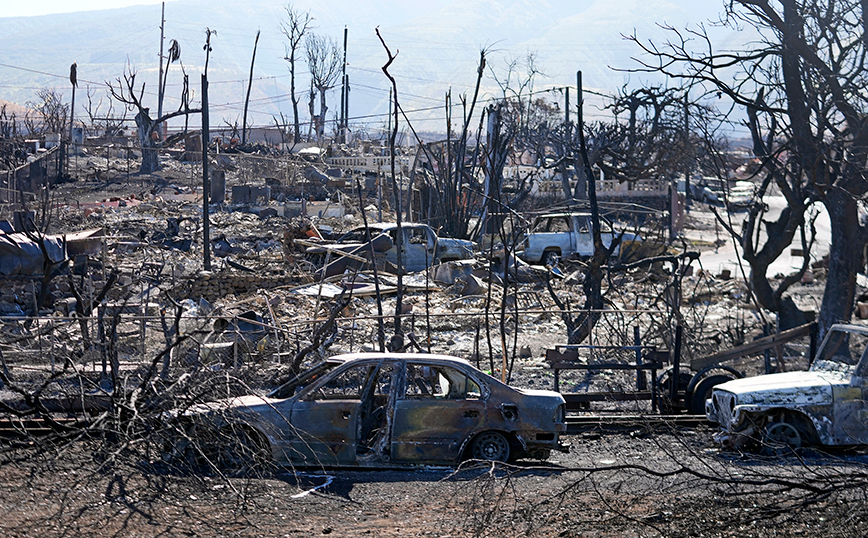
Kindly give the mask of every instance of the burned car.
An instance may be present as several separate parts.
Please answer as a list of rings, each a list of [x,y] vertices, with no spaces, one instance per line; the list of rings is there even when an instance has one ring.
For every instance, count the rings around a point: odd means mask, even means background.
[[[402,265],[405,272],[422,271],[433,265],[447,262],[472,258],[475,245],[472,241],[437,236],[428,224],[410,223],[402,223],[401,245]],[[397,265],[398,226],[394,223],[373,223],[368,228],[360,227],[351,230],[342,236],[333,244],[309,247],[306,251],[306,256],[317,265],[324,263],[327,251],[331,250],[331,260],[335,259],[343,252],[360,255],[366,255],[371,247],[367,244],[369,236],[375,252],[384,254],[384,260],[393,267]],[[334,275],[344,271],[345,266],[351,265],[350,260],[345,260]]]
[[[546,458],[552,449],[563,449],[558,436],[566,429],[564,397],[553,391],[515,389],[481,372],[465,360],[439,355],[361,353],[331,357],[263,396],[252,395],[196,406],[178,415],[177,419],[183,423],[186,446],[175,445],[174,451],[192,451],[208,457],[213,466],[235,468],[255,458],[283,466],[354,466],[385,467],[421,464],[454,465],[465,459],[508,461],[523,457]]]
[[[868,443],[868,427],[864,418],[868,415],[868,356],[865,352],[868,341],[868,327],[840,324],[835,324],[827,333],[808,371],[778,373],[734,380],[715,386],[711,397],[706,403],[706,414],[708,419],[719,424],[723,431],[716,436],[722,445],[736,448],[755,446],[768,453],[776,454],[805,445],[855,445]]]
[[[591,214],[586,212],[565,212],[540,215],[533,221],[529,233],[519,236],[517,255],[524,261],[530,264],[554,265],[559,258],[569,258],[575,256],[586,259],[594,254]],[[600,216],[601,236],[604,247],[609,248],[614,241],[619,241],[612,253],[617,256],[623,246],[643,241],[640,235],[624,232],[616,232],[608,219]]]

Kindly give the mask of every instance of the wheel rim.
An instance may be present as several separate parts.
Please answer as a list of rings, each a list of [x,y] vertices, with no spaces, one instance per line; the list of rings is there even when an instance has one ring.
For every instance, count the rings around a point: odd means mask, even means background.
[[[487,432],[482,434],[474,441],[472,453],[474,459],[493,461],[507,461],[509,454],[509,444],[506,438],[501,434],[497,432]]]
[[[769,449],[778,455],[786,449],[795,449],[801,447],[801,436],[794,426],[785,422],[775,422],[766,426],[765,431],[765,443],[768,449]]]

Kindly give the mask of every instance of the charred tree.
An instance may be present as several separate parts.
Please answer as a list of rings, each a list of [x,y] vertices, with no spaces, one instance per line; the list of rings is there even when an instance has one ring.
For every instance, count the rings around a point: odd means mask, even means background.
[[[287,40],[284,59],[288,62],[290,74],[290,96],[293,107],[293,142],[297,143],[301,141],[299,114],[298,108],[300,99],[296,92],[295,84],[296,80],[296,63],[302,47],[302,40],[310,29],[313,19],[308,11],[302,12],[296,10],[292,4],[288,4],[285,8],[288,17],[280,23],[280,29]]]
[[[868,226],[858,216],[860,201],[868,191],[868,179],[865,172],[868,161],[868,123],[864,119],[868,108],[866,60],[868,15],[863,1],[849,0],[843,2],[788,0],[773,3],[767,0],[740,0],[726,3],[723,23],[732,28],[750,25],[761,37],[742,50],[717,52],[703,28],[682,31],[669,27],[671,37],[663,47],[633,39],[650,57],[640,69],[663,73],[674,79],[701,83],[749,111],[756,156],[762,159],[767,179],[763,185],[773,182],[787,198],[789,209],[767,229],[785,240],[804,225],[804,212],[815,200],[823,204],[831,216],[832,239],[829,255],[830,262],[819,320],[821,337],[833,322],[850,319],[854,305],[856,272],[863,266],[862,253],[868,241]],[[765,262],[781,247],[772,243],[767,250],[756,248],[756,239],[750,238],[757,253],[750,266],[758,299],[769,309],[781,308],[782,289],[774,290],[765,282]],[[747,232],[758,230],[762,211],[749,214],[742,238],[748,242]],[[732,79],[722,77],[723,68],[736,68],[737,73]],[[691,49],[694,40],[702,43],[702,50]]]
[[[306,49],[308,66],[311,76],[312,92],[315,88],[320,98],[320,107],[317,126],[317,138],[321,140],[324,135],[324,125],[328,108],[326,102],[326,93],[336,85],[341,73],[341,53],[338,44],[330,37],[309,34],[306,41]],[[313,102],[313,94],[310,101]]]
[[[178,110],[154,119],[150,115],[150,109],[144,105],[143,101],[146,84],[142,83],[140,89],[136,87],[136,72],[127,68],[122,78],[116,78],[115,82],[106,82],[110,93],[113,98],[126,106],[129,111],[136,111],[135,118],[137,133],[142,152],[142,162],[139,173],[150,174],[160,169],[158,151],[162,144],[156,131],[162,123],[174,117],[185,116],[192,114],[201,113],[201,109],[190,109],[188,98],[188,84],[185,76],[181,103]]]

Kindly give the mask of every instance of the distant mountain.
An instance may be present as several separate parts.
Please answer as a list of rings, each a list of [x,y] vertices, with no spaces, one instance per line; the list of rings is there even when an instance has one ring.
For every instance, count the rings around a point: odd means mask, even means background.
[[[481,48],[487,49],[487,63],[482,98],[501,95],[491,71],[504,80],[508,62],[535,52],[539,69],[546,75],[536,78],[535,90],[575,85],[576,71],[582,69],[585,86],[609,95],[626,83],[657,79],[610,70],[634,66],[629,57],[639,52],[621,36],[632,33],[660,40],[662,32],[655,23],[667,23],[678,27],[714,18],[722,5],[676,0],[527,0],[380,1],[334,0],[325,3],[305,0],[295,2],[296,9],[309,10],[315,18],[316,32],[329,35],[342,44],[344,25],[348,30],[348,72],[351,84],[350,113],[357,128],[377,130],[385,126],[390,84],[381,70],[387,56],[374,31],[377,27],[396,58],[390,70],[397,80],[400,102],[419,128],[427,131],[444,129],[443,96],[451,87],[455,104],[459,94],[472,92]],[[128,62],[137,73],[137,81],[146,82],[145,99],[156,109],[160,13],[160,5],[36,17],[0,18],[0,47],[5,53],[0,66],[0,97],[20,104],[33,99],[39,87],[56,86],[68,100],[71,90],[68,76],[70,63],[77,62],[80,87],[76,95],[76,116],[82,115],[90,85],[92,107],[103,96],[102,113],[107,113],[103,83],[121,76]],[[279,112],[291,117],[287,63],[283,60],[285,39],[278,29],[286,3],[279,0],[171,0],[166,3],[165,47],[175,38],[181,45],[181,61],[189,77],[194,100],[199,101],[206,26],[218,32],[213,38],[209,71],[212,124],[240,121],[255,33],[261,30],[249,116],[256,125],[269,124]],[[182,79],[180,64],[169,67],[166,109],[177,108]],[[339,108],[339,88],[328,94],[330,120]],[[297,91],[309,90],[306,69],[302,62]],[[740,38],[726,33],[720,38],[728,43]],[[302,97],[301,113],[307,119],[306,100]]]

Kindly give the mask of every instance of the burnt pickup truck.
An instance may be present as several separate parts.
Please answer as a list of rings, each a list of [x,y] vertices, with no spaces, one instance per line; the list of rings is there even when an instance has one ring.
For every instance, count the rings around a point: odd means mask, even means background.
[[[533,264],[540,263],[551,265],[559,258],[569,258],[575,256],[582,258],[594,255],[594,249],[591,222],[591,214],[586,212],[564,212],[539,215],[530,226],[529,232],[519,239],[517,255],[524,261]],[[619,233],[614,231],[612,224],[609,220],[600,216],[601,236],[604,245],[608,248],[616,238],[620,237],[620,243],[613,252],[617,256],[622,246],[630,242],[643,241],[640,236],[628,232]]]
[[[706,414],[709,420],[718,423],[722,430],[716,437],[717,441],[727,447],[740,448],[757,448],[766,453],[774,455],[806,445],[868,445],[868,375],[868,327],[848,324],[836,324],[828,331],[808,371],[785,372],[733,380],[714,387],[711,398],[706,401]]]
[[[402,223],[402,262],[405,273],[422,271],[433,265],[447,262],[472,258],[475,245],[472,241],[440,237],[426,224],[414,223]],[[344,234],[334,244],[310,247],[305,252],[309,259],[317,257],[324,260],[327,250],[332,250],[331,259],[336,259],[343,252],[364,254],[367,236],[365,227],[357,227]],[[379,248],[374,249],[384,254],[386,263],[397,266],[397,248],[398,228],[396,223],[376,223],[369,225],[370,237]]]

